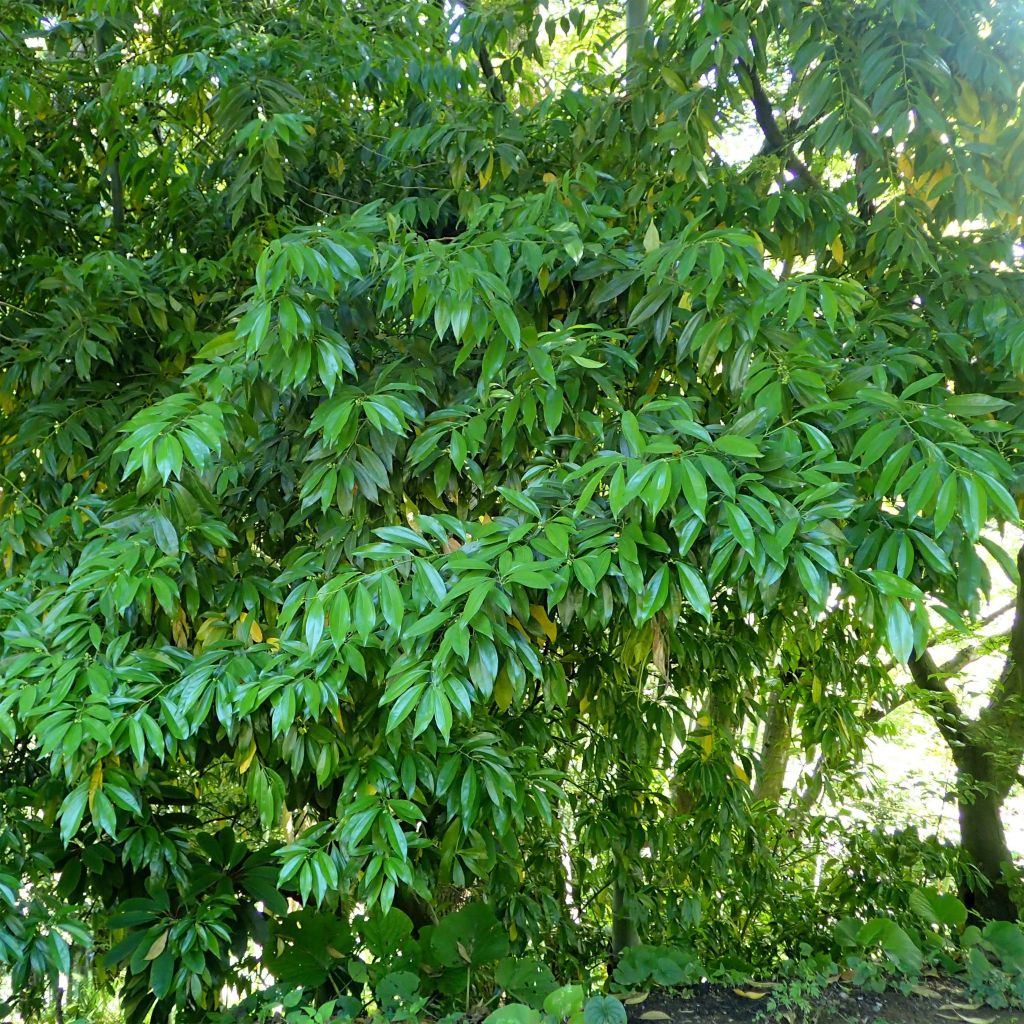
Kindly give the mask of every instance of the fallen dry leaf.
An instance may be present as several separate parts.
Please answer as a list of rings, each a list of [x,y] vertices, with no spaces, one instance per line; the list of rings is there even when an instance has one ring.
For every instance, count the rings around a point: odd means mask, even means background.
[[[623,1004],[632,1005],[645,1002],[649,996],[649,991],[644,991],[642,992],[632,994],[622,999]]]

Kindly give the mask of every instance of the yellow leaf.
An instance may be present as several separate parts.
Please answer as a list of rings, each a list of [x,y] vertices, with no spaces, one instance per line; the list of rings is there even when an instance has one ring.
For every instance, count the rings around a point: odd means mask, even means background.
[[[478,172],[478,178],[481,189],[485,188],[491,179],[494,167],[494,159],[493,154],[491,154],[486,165],[482,170]]]
[[[678,304],[679,308],[688,311],[692,309],[691,293],[685,290],[681,295]]]
[[[169,933],[169,928],[160,934],[154,941],[145,955],[144,961],[152,961],[158,958],[163,952],[167,944]]]
[[[553,643],[557,635],[557,627],[549,618],[544,608],[540,605],[530,605],[531,617],[536,621],[549,640]]]
[[[94,799],[96,793],[102,785],[103,777],[103,766],[102,761],[95,765],[91,774],[88,793],[88,806],[90,811],[92,811]]]
[[[277,651],[280,647],[280,642],[278,638],[273,636],[268,636],[270,637],[266,637],[266,642],[272,651]]]
[[[652,219],[644,236],[643,245],[646,252],[651,252],[657,249],[661,245],[659,231],[653,219]]]
[[[670,1015],[662,1011],[654,1010],[643,1012],[638,1019],[648,1021],[660,1021],[671,1020]]]
[[[980,98],[971,84],[964,79],[958,77],[957,82],[960,88],[960,94],[957,113],[961,120],[974,124],[980,122],[982,115]]]
[[[836,262],[840,264],[844,263],[844,249],[842,240],[840,236],[836,235],[831,244],[831,248],[832,254]]]
[[[508,931],[509,937],[511,941],[515,941],[518,935],[518,931],[515,922],[512,922],[509,927]]]
[[[330,956],[335,959],[342,959],[347,955],[330,946],[328,946],[327,951]]]
[[[511,616],[506,619],[513,626],[522,634],[525,639],[530,640],[529,636],[525,628],[516,616]]]
[[[197,653],[209,644],[227,637],[229,630],[228,625],[220,615],[211,615],[204,619],[195,634],[195,648]]]
[[[702,738],[701,743],[705,759],[711,755],[714,743],[714,738],[713,734],[709,732]]]
[[[257,621],[253,619],[250,625],[250,637],[253,642],[258,643],[263,640],[263,632]]]
[[[822,695],[822,683],[820,679],[815,676],[812,682],[812,702],[816,704],[820,702]]]
[[[239,766],[239,770],[240,774],[244,774],[250,767],[256,753],[257,747],[254,739]]]
[[[188,639],[187,622],[183,607],[179,607],[177,612],[171,623],[172,635],[175,645],[180,649],[186,649],[188,645]]]
[[[750,778],[743,768],[739,763],[733,762],[733,769],[734,773],[743,783],[750,784]]]
[[[623,999],[622,1002],[627,1005],[634,1005],[645,1002],[650,995],[649,991],[642,991],[633,994]]]
[[[764,992],[734,988],[734,993],[748,999],[756,1000],[761,999],[768,995],[768,993]]]
[[[588,698],[582,697],[579,703],[579,707],[580,713],[585,713],[590,706],[591,702]]]
[[[512,702],[514,697],[514,692],[510,681],[506,673],[503,670],[499,675],[495,683],[493,692],[496,703],[500,711],[506,711]]]
[[[557,179],[556,175],[550,172],[546,172],[542,177],[542,181],[546,184],[554,183]]]

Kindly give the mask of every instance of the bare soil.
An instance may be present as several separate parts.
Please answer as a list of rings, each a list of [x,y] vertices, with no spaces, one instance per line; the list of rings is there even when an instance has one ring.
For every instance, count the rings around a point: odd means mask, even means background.
[[[707,985],[682,992],[652,993],[643,1001],[626,1006],[630,1024],[946,1024],[1024,1024],[1024,1010],[997,1010],[973,1002],[962,989],[950,982],[931,981],[909,996],[896,992],[874,993],[837,984],[829,985],[819,997],[807,1001],[809,1005],[771,1008],[773,989],[752,984],[738,989]]]

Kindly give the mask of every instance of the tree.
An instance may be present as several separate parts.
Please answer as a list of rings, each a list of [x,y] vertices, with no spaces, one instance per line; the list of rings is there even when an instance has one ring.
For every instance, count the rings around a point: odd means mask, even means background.
[[[261,961],[277,978],[348,986],[344,963],[302,972],[301,920],[320,954],[359,902],[377,917],[400,905],[420,929],[446,886],[485,895],[527,941],[566,958],[599,952],[615,903],[647,935],[691,924],[733,874],[765,892],[773,878],[751,815],[751,741],[774,677],[802,690],[802,744],[840,744],[888,649],[900,662],[925,649],[931,609],[956,622],[977,612],[988,583],[979,549],[987,523],[1015,520],[1024,337],[1019,280],[1022,7],[1016,3],[667,3],[632,21],[629,75],[614,62],[624,14],[616,5],[558,14],[530,3],[464,9],[390,1],[368,5],[169,2],[140,9],[94,1],[5,6],[0,142],[3,341],[1,543],[7,574],[0,600],[8,919],[0,953],[23,977],[25,1000],[90,937],[122,981],[129,1019],[206,1019],[226,982],[248,991],[259,945],[280,941]],[[736,123],[763,139],[758,155],[731,163],[719,156]],[[689,893],[670,906],[652,898],[660,878]],[[56,901],[75,907],[85,929],[46,911]]]
[[[1008,566],[1018,587],[1002,673],[991,688],[988,701],[980,714],[973,718],[965,712],[949,684],[986,646],[985,642],[964,647],[947,662],[939,665],[927,648],[909,661],[912,678],[926,697],[925,706],[948,745],[957,770],[957,789],[961,842],[983,875],[985,888],[967,891],[966,902],[979,916],[1014,921],[1019,915],[1012,888],[1020,879],[1007,844],[1000,810],[1012,787],[1018,782],[1024,754],[1024,715],[1020,704],[1024,691],[1024,602],[1019,587],[1024,548]]]

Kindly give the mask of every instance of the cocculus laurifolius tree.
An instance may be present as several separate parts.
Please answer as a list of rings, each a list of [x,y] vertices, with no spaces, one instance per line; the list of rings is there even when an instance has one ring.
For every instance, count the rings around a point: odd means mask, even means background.
[[[227,982],[245,991],[261,967],[288,977],[289,920],[401,908],[420,927],[445,889],[474,890],[496,904],[519,942],[557,943],[617,916],[617,935],[692,921],[728,872],[756,854],[757,837],[744,832],[753,766],[738,723],[762,717],[775,679],[799,690],[805,745],[856,743],[856,709],[877,683],[880,660],[924,650],[930,614],[974,616],[986,591],[986,527],[1015,519],[1024,341],[1020,291],[1022,8],[1017,2],[671,2],[632,12],[628,67],[623,64],[624,8],[508,5],[126,2],[8,3],[0,16],[0,260],[0,554],[0,726],[4,798],[1,952],[23,1002],[93,945],[134,1021],[178,1007],[180,1020],[205,1020]],[[688,889],[671,921],[650,895],[661,869]]]

